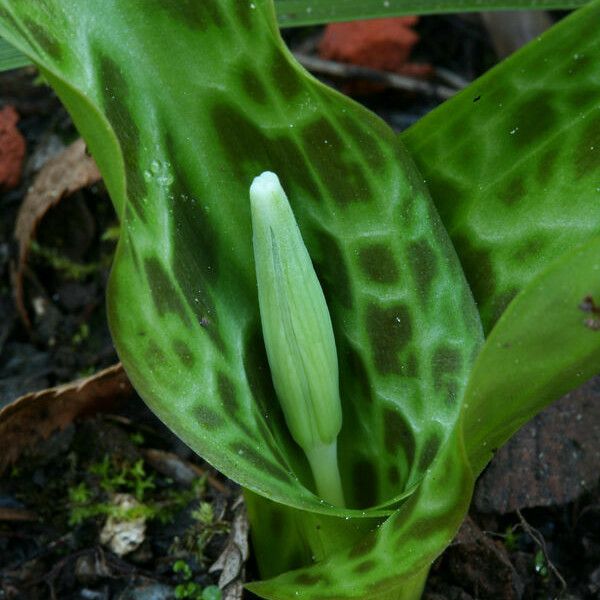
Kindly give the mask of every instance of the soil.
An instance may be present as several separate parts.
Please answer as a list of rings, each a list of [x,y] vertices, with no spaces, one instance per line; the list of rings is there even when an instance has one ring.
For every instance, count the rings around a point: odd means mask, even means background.
[[[238,487],[218,474],[180,442],[134,397],[125,407],[72,423],[39,444],[32,442],[21,459],[0,478],[0,599],[115,599],[210,598],[220,574],[209,570],[230,542],[240,508]],[[114,241],[115,216],[101,181],[78,191],[48,210],[39,223],[24,275],[21,315],[15,306],[14,269],[18,254],[13,232],[19,208],[40,167],[78,137],[73,125],[53,93],[28,68],[0,74],[0,110],[20,118],[16,125],[27,147],[24,160],[14,158],[0,191],[0,409],[22,395],[86,376],[117,362],[106,323],[104,296]],[[569,430],[569,438],[578,449],[568,466],[569,473],[547,485],[543,474],[559,472],[560,447],[552,457],[529,451],[528,432],[504,458],[498,457],[480,483],[471,513],[453,544],[435,564],[424,596],[429,600],[454,599],[528,600],[600,598],[600,491],[597,468],[589,470],[596,423],[583,422],[580,430]],[[420,38],[409,61],[452,73],[457,80],[471,81],[496,61],[488,34],[478,21],[453,16],[424,18],[415,26]],[[348,91],[398,129],[404,129],[442,101],[432,85],[431,93],[406,92],[383,85],[353,87],[353,77],[323,77],[327,83]],[[317,56],[320,27],[285,31],[285,39],[293,49]],[[549,439],[561,417],[549,414],[526,430]],[[600,383],[596,381],[583,390],[583,399],[566,398],[566,407],[600,398]],[[126,513],[132,530],[119,533],[119,517]],[[115,538],[135,549],[121,554]],[[257,576],[250,561],[247,578]],[[518,466],[520,475],[511,481],[510,475]],[[11,145],[20,148],[12,133]]]
[[[219,576],[208,572],[224,548],[230,531],[239,489],[210,470],[149,414],[139,400],[117,415],[105,415],[77,422],[30,450],[0,481],[0,598],[110,599],[129,600],[147,598],[200,598],[197,591],[217,586]],[[119,508],[124,514],[120,531],[118,527]]]

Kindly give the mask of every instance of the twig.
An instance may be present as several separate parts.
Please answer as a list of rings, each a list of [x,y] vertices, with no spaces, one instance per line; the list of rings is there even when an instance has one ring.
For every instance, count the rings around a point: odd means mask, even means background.
[[[0,507],[0,521],[35,521],[39,520],[39,516],[34,512],[26,509],[16,508],[6,508]]]
[[[215,477],[206,469],[183,459],[173,453],[151,448],[145,448],[143,452],[144,457],[153,468],[163,474],[168,476],[184,485],[189,485],[197,478],[205,476],[208,482],[212,487],[225,496],[229,496],[231,492],[226,486]],[[179,465],[179,470],[174,466],[170,466],[170,462]]]
[[[18,569],[26,563],[36,559],[42,558],[52,553],[56,548],[58,546],[64,543],[73,535],[69,532],[49,542],[46,546],[37,549],[25,557],[20,557],[7,565],[3,565],[0,571],[0,577],[10,577],[10,573]]]
[[[434,71],[436,76],[450,86],[457,89],[457,91],[466,88],[471,82],[468,80],[457,74],[452,71],[442,67],[434,67]]]
[[[567,589],[567,583],[549,557],[545,540],[542,534],[536,529],[531,526],[525,519],[518,508],[516,512],[519,518],[521,527],[541,550],[548,567],[559,581],[564,593]]]
[[[294,53],[295,57],[304,67],[313,72],[325,75],[344,78],[359,78],[384,84],[392,88],[447,99],[453,96],[459,90],[442,85],[437,85],[424,81],[406,76],[377,70],[365,67],[326,60],[300,53]]]

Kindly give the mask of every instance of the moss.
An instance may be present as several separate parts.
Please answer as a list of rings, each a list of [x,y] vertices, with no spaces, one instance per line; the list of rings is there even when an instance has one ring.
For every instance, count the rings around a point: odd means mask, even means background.
[[[161,491],[158,499],[147,499],[148,493],[156,488],[155,475],[147,473],[144,461],[140,459],[131,464],[125,462],[120,464],[106,455],[103,460],[89,466],[89,473],[94,476],[93,487],[89,487],[85,481],[79,481],[70,486],[68,490],[70,515],[69,524],[74,525],[99,516],[111,516],[120,520],[133,520],[143,517],[150,520],[155,519],[163,523],[172,520],[175,514],[204,493],[205,481],[200,479],[188,489],[181,490],[170,488]],[[123,509],[110,502],[110,498],[116,493],[131,493],[139,503],[135,508]]]

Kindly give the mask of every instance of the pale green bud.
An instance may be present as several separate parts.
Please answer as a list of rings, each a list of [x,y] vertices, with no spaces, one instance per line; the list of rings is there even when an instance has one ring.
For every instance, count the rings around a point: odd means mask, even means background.
[[[336,442],[343,421],[339,393],[337,353],[331,320],[325,298],[286,195],[276,174],[265,172],[254,179],[250,189],[254,254],[263,334],[274,386],[284,413],[287,424],[293,438],[306,452],[320,492],[326,494],[331,502],[343,504],[337,469]],[[337,479],[338,492],[325,491],[322,486],[331,487],[331,472],[324,474],[318,463],[333,462]]]
[[[337,353],[331,321],[324,295],[287,198],[277,176],[269,171],[254,179],[250,191],[253,231],[253,241],[260,310],[264,339],[274,384],[292,436],[303,449],[310,449],[318,445],[328,445],[336,439],[341,427],[342,417],[339,393]]]

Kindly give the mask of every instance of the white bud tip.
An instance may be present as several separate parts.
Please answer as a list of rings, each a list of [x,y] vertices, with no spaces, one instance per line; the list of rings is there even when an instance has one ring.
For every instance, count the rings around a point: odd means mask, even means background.
[[[283,191],[278,177],[274,172],[266,171],[254,178],[250,188],[250,197],[252,202],[257,203],[271,200],[275,197],[279,196]]]

